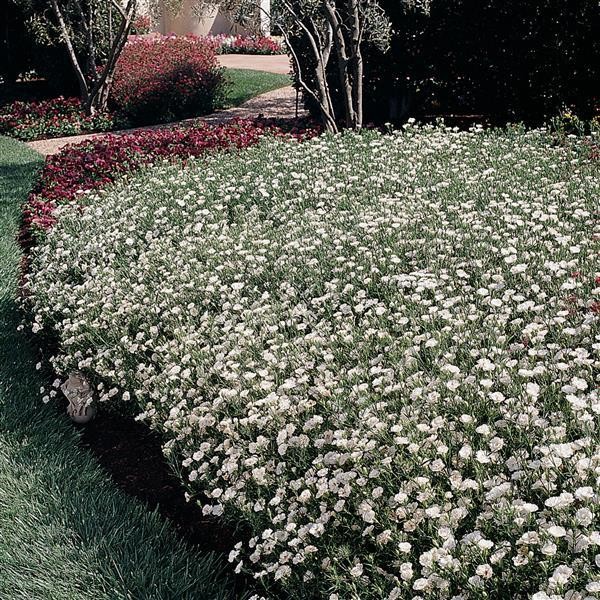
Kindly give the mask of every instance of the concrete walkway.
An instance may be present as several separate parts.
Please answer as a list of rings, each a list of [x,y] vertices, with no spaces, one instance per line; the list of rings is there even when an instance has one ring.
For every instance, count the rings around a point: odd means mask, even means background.
[[[287,119],[305,115],[301,101],[297,105],[296,90],[290,85],[255,97],[237,107],[219,111],[205,116],[171,123],[111,132],[107,134],[120,135],[147,130],[184,126],[188,127],[201,122],[212,124],[217,124],[226,122],[236,118],[252,119],[261,116],[268,118],[282,118]],[[285,55],[268,56],[244,55],[224,55],[219,57],[220,64],[229,68],[260,70],[284,74],[290,71],[289,58]],[[28,146],[45,156],[55,154],[67,145],[79,143],[83,141],[102,137],[108,133],[97,133],[27,142]]]
[[[228,68],[245,69],[258,70],[281,74],[287,74],[291,72],[291,67],[290,58],[286,55],[255,55],[230,54],[226,55],[219,55],[218,59],[220,66]]]

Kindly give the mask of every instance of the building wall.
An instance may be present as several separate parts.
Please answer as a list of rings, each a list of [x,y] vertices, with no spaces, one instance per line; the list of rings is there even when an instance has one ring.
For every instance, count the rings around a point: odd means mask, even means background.
[[[193,34],[201,36],[211,34],[211,35],[226,34],[250,34],[251,32],[239,25],[231,22],[217,7],[206,11],[200,15],[194,9],[194,0],[184,0],[180,11],[175,15],[164,9],[162,10],[159,24],[158,31],[163,34],[168,34],[173,33],[179,35]],[[264,30],[264,19],[262,25]]]

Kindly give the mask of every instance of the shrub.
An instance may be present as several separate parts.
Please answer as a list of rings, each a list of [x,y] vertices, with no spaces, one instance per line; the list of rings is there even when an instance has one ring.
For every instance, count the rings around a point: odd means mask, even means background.
[[[224,77],[218,66],[214,48],[200,38],[169,36],[168,37],[136,38],[126,45],[118,61],[112,91],[112,103],[116,109],[130,120],[132,124],[166,122],[209,113],[221,98],[224,87]]]
[[[141,14],[136,17],[133,24],[132,29],[131,35],[146,35],[152,33],[152,19],[149,15]]]
[[[98,113],[92,116],[86,115],[79,99],[59,97],[49,100],[25,102],[17,101],[7,104],[0,108],[0,133],[23,140],[28,140],[75,135],[90,132],[108,131],[114,127],[114,117],[107,113]]]
[[[219,54],[245,54],[272,55],[285,54],[285,47],[279,42],[272,38],[264,36],[224,35],[208,36],[208,40],[213,44]]]
[[[505,598],[592,597],[600,585],[594,565],[600,560],[598,521],[600,450],[597,427],[600,326],[596,218],[600,181],[581,146],[551,148],[546,133],[422,130],[411,128],[388,137],[375,133],[322,137],[300,144],[269,141],[244,152],[149,170],[99,195],[88,195],[84,212],[67,208],[35,256],[27,285],[34,332],[53,332],[61,341],[52,363],[61,378],[80,370],[92,383],[105,406],[127,406],[164,436],[164,448],[207,514],[244,518],[252,527],[253,538],[232,548],[230,559],[268,584],[276,580],[294,599]]]
[[[119,176],[156,161],[183,159],[200,156],[207,151],[232,148],[242,148],[256,144],[263,135],[280,136],[288,135],[300,139],[313,136],[317,131],[311,124],[300,122],[296,123],[262,119],[254,121],[235,120],[223,125],[212,126],[201,124],[187,128],[182,127],[140,131],[122,135],[109,135],[68,146],[58,153],[47,158],[39,180],[24,207],[20,241],[23,248],[29,249],[45,231],[55,223],[54,213],[57,206],[74,201],[83,192],[100,188],[113,181]]]

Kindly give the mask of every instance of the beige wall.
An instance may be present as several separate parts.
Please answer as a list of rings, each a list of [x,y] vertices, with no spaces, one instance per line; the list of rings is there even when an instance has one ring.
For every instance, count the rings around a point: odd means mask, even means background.
[[[192,34],[201,36],[210,34],[214,35],[223,34],[243,34],[250,33],[241,26],[231,23],[225,16],[221,14],[217,7],[211,10],[207,10],[203,15],[198,15],[194,8],[194,0],[184,0],[182,7],[178,14],[174,15],[163,9],[162,11],[158,31],[163,34],[173,33],[179,35]]]

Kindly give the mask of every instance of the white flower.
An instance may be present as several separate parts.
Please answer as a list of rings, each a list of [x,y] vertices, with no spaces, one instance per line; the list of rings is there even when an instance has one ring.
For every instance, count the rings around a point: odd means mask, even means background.
[[[493,570],[491,566],[488,564],[482,564],[477,566],[476,570],[476,574],[481,577],[485,579],[487,579],[491,578],[493,574]]]
[[[575,497],[579,500],[588,500],[594,498],[594,491],[592,487],[588,486],[583,486],[585,487],[580,487],[575,490]]]
[[[370,503],[364,500],[359,507],[359,513],[363,521],[367,523],[373,523],[375,520],[375,513]]]
[[[577,510],[575,514],[575,518],[577,522],[587,528],[593,521],[594,515],[590,509],[586,508],[582,508]]]
[[[566,531],[563,527],[554,525],[548,528],[547,531],[550,535],[556,538],[558,538],[566,536]]]
[[[546,542],[540,549],[541,553],[548,556],[553,556],[556,554],[557,550],[557,546],[555,543],[551,542]]]
[[[566,565],[559,565],[554,571],[552,575],[549,579],[550,586],[561,586],[567,583],[570,578],[573,574],[574,570]]]
[[[574,499],[573,495],[568,492],[564,492],[557,496],[551,497],[546,500],[545,503],[546,506],[553,509],[561,509],[566,507],[573,503]]]
[[[413,578],[414,574],[413,568],[412,564],[408,562],[405,562],[400,565],[400,576],[403,581],[409,581]]]
[[[430,583],[428,579],[426,578],[420,578],[416,580],[415,580],[412,587],[415,591],[422,591],[427,589],[430,587]]]

